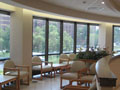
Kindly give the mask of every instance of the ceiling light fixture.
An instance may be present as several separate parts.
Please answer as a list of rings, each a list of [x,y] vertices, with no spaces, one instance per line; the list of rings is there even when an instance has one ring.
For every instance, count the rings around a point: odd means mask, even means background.
[[[105,4],[106,3],[102,1],[101,4]]]

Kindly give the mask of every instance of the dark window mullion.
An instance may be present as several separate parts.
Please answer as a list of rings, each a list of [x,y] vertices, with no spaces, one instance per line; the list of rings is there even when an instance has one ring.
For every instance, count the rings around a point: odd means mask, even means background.
[[[90,24],[87,24],[87,51],[89,51],[89,44],[90,32]]]
[[[76,46],[77,34],[77,23],[75,21],[74,26],[74,53],[76,53]]]
[[[49,21],[50,20],[46,19],[46,31],[45,36],[46,34],[45,38],[46,36],[45,41],[45,61],[48,61],[48,48],[49,44],[48,46],[49,42]]]
[[[112,51],[114,51],[114,27],[116,26],[113,26],[112,35]]]
[[[60,21],[60,54],[63,53],[63,21]]]

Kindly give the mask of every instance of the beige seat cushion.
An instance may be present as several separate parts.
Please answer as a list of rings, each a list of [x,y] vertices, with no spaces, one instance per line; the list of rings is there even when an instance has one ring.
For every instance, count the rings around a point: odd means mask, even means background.
[[[61,75],[62,79],[73,80],[74,79],[78,79],[78,74],[76,73],[65,73]]]
[[[86,68],[85,62],[81,61],[74,61],[71,66],[71,67],[70,71],[73,72],[77,72],[84,68]]]
[[[87,80],[92,81],[94,77],[94,75],[85,75],[87,76],[83,76],[79,79],[83,80]]]
[[[60,67],[68,65],[65,63],[59,63],[61,64],[53,64],[53,67]]]
[[[70,61],[75,59],[76,58],[76,54],[72,53],[69,55],[69,57]]]
[[[20,71],[20,79],[24,78],[23,77],[28,75],[28,72],[26,71]],[[15,72],[11,71],[10,72],[6,72],[6,75],[17,76],[18,74],[18,72],[16,70]]]
[[[42,65],[42,69],[43,73],[45,71],[52,71],[52,67],[48,65],[44,65],[43,67]],[[33,66],[32,70],[39,71],[41,70],[41,66],[39,65],[37,66]]]
[[[96,73],[95,67],[96,63],[93,63],[92,66],[91,64],[89,68],[90,70],[89,74],[95,75]]]

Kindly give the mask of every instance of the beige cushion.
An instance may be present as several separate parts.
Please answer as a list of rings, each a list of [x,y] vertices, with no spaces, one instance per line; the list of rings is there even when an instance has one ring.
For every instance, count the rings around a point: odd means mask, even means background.
[[[84,68],[86,68],[85,62],[81,61],[74,61],[72,65],[71,64],[71,68],[70,71],[73,72],[77,72]]]
[[[35,56],[32,58],[32,62],[37,62],[41,63],[42,60],[37,56]]]
[[[95,67],[96,63],[93,63],[92,66],[91,64],[89,68],[90,70],[89,74],[95,75],[96,73]]]
[[[94,75],[85,75],[87,76],[83,76],[79,79],[83,80],[87,80],[92,81],[94,77]]]
[[[78,79],[78,74],[76,73],[65,73],[61,75],[62,79],[73,80],[74,79]]]
[[[13,61],[11,60],[6,60],[4,66],[4,68],[15,68],[15,65]]]
[[[59,64],[53,64],[53,67],[59,67],[66,66],[68,64],[66,63],[61,63]]]
[[[48,65],[44,65],[43,67],[42,65],[42,69],[43,73],[45,71],[51,71],[52,69],[52,67]],[[41,66],[39,65],[37,66],[33,66],[32,70],[39,71],[41,70]]]
[[[67,54],[61,54],[60,57],[61,62],[63,58],[64,61],[64,59],[69,60],[69,58]]]
[[[27,71],[20,71],[20,76],[21,80],[24,76],[28,75],[28,72]],[[8,73],[8,71],[6,75],[17,76],[18,74],[18,72],[16,70],[15,72],[11,71]]]
[[[73,53],[69,55],[69,59],[72,60],[74,60],[76,58],[76,54]]]

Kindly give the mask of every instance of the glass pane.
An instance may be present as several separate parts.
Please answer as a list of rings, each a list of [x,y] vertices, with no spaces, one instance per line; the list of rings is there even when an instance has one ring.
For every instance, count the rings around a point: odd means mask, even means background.
[[[63,53],[68,53],[73,52],[74,38],[74,24],[72,23],[63,23]]]
[[[59,63],[59,55],[49,55],[48,57],[48,61],[51,62],[53,62],[55,65],[55,63]]]
[[[86,51],[87,47],[87,25],[83,24],[77,24],[77,37],[76,48],[76,52],[82,51]]]
[[[120,51],[120,27],[114,27],[114,44],[113,45],[114,51]]]
[[[1,14],[0,15],[0,59],[9,58],[10,56],[10,16],[9,15]]]
[[[50,21],[49,22],[49,54],[53,54],[61,52],[60,51],[60,22]]]
[[[45,54],[45,31],[46,25],[46,21],[41,19],[33,19],[33,55],[41,55]]]
[[[89,41],[90,45],[89,46],[90,48],[94,48],[95,49],[99,47],[98,44],[99,32],[99,26],[97,25],[90,25],[90,36]]]

